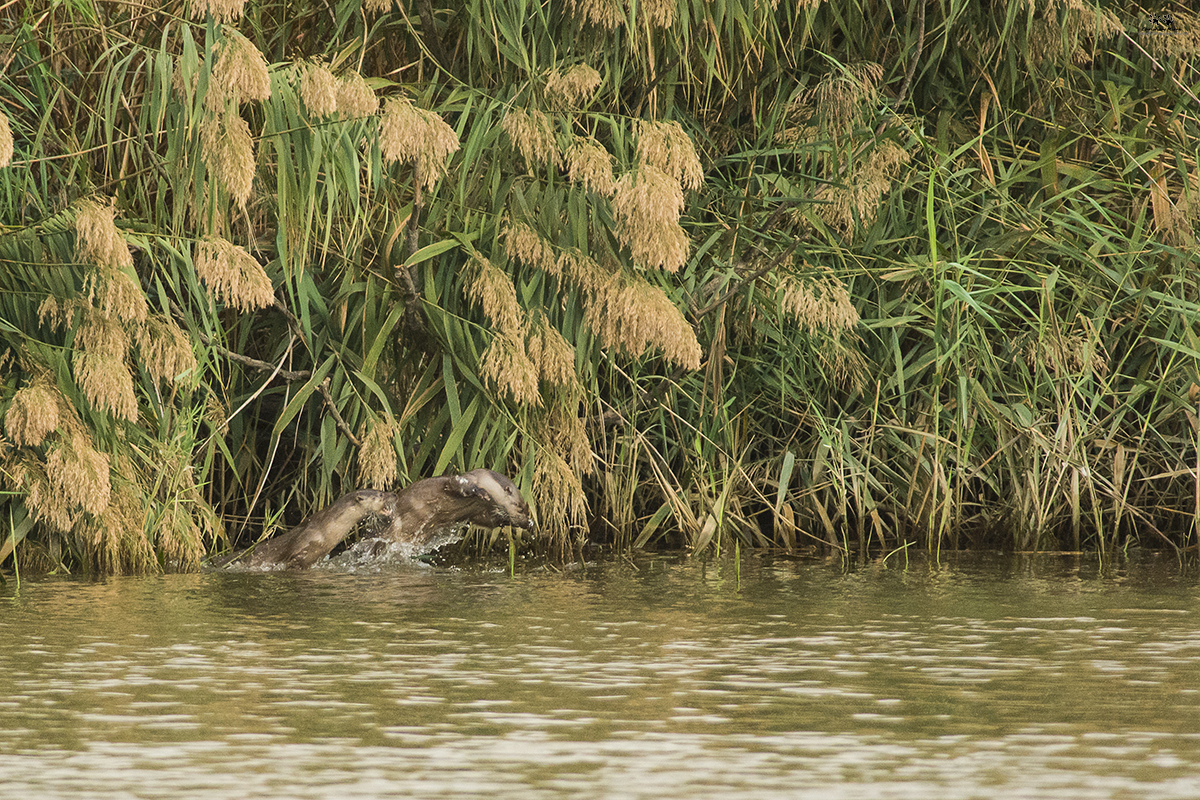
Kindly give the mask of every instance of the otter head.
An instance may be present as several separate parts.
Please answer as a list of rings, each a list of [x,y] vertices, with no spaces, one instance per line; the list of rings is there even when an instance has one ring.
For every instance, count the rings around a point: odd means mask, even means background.
[[[511,480],[504,475],[488,469],[476,469],[453,478],[448,490],[458,496],[474,500],[470,515],[466,521],[485,527],[496,527],[511,526],[531,529],[535,526],[529,515],[529,507]]]
[[[376,515],[392,518],[399,512],[396,493],[367,489],[360,489],[349,494],[338,501],[339,505],[344,503],[360,512],[360,517]]]

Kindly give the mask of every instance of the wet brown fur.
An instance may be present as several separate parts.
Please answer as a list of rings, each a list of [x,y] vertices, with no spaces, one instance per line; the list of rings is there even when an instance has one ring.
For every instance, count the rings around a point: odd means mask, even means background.
[[[533,528],[528,506],[513,483],[506,476],[488,469],[478,469],[459,475],[421,480],[398,493],[362,489],[348,494],[287,532],[258,545],[250,552],[234,559],[255,568],[307,569],[329,553],[338,544],[345,539],[360,521],[369,516],[381,516],[391,521],[378,535],[382,543],[390,542],[421,546],[447,531],[470,524],[486,527],[514,526]]]
[[[326,555],[351,532],[360,521],[368,516],[379,515],[393,518],[398,510],[397,497],[394,493],[371,490],[359,490],[348,494],[287,532],[260,544],[250,553],[246,563],[251,567],[261,568],[276,565],[292,569],[307,569]]]
[[[501,474],[488,469],[477,469],[458,476],[446,476],[418,481],[397,495],[397,512],[390,524],[379,535],[380,540],[421,546],[447,530],[470,524],[491,528],[509,526],[533,528],[528,506],[511,480]]]

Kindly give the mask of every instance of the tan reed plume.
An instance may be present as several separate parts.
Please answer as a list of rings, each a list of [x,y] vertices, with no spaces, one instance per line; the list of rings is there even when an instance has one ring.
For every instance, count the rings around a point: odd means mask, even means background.
[[[500,393],[508,394],[517,405],[539,407],[542,403],[538,385],[538,372],[524,351],[519,337],[497,331],[491,343],[480,359],[479,374]]]
[[[222,28],[223,37],[219,47],[219,53],[214,64],[204,106],[213,113],[226,113],[228,103],[236,105],[249,100],[267,100],[271,93],[269,72],[264,56],[248,39],[232,27],[226,26]]]
[[[415,163],[424,188],[432,189],[440,178],[446,174],[450,156],[459,149],[459,139],[451,127],[434,112],[417,108],[406,98],[390,98],[380,123],[379,142],[384,161]]]
[[[331,115],[338,111],[338,99],[339,83],[330,70],[320,63],[304,64],[300,69],[300,80],[299,93],[302,101],[310,116],[315,118]]]
[[[617,179],[612,203],[618,238],[629,249],[635,263],[645,267],[657,267],[673,273],[686,263],[689,247],[687,236],[677,221],[684,205],[682,190],[678,181],[654,166],[643,165]]]
[[[550,105],[557,108],[574,108],[579,106],[586,100],[590,99],[601,84],[601,77],[598,71],[586,64],[578,64],[569,68],[564,72],[559,72],[556,68],[548,73],[545,85],[545,95]]]
[[[503,119],[501,125],[515,148],[520,152],[527,165],[531,168],[534,164],[559,165],[559,156],[553,126],[549,117],[541,111],[534,109],[513,108],[509,110]]]
[[[118,269],[132,269],[133,260],[127,243],[115,224],[115,209],[111,201],[101,203],[91,199],[85,199],[79,203],[76,218],[76,250],[79,261],[103,267],[110,267]]]
[[[379,101],[375,94],[362,75],[355,71],[349,71],[338,81],[336,102],[339,116],[344,119],[351,119],[365,117],[373,114],[379,109]]]
[[[4,418],[5,429],[10,439],[18,446],[36,447],[42,444],[48,435],[56,431],[59,425],[59,390],[45,376],[16,391]]]
[[[613,157],[599,142],[592,138],[574,137],[565,154],[566,167],[571,182],[581,185],[585,190],[594,192],[603,196],[612,196],[615,186],[613,174]]]
[[[394,442],[396,426],[390,419],[373,418],[365,436],[360,434],[361,445],[358,454],[358,463],[361,485],[372,488],[383,490],[389,489],[395,482],[399,473]]]
[[[502,270],[493,266],[489,260],[477,252],[463,270],[464,294],[472,302],[479,305],[484,314],[490,319],[498,334],[512,338],[517,336],[523,327],[524,313],[518,302],[515,288],[509,276]]]
[[[231,22],[241,18],[246,0],[190,0],[189,6],[191,19],[202,19],[207,15],[211,15],[214,21],[221,23]]]
[[[198,277],[207,287],[215,300],[224,302],[246,312],[272,305],[275,301],[271,280],[257,260],[243,248],[218,237],[208,237],[197,243],[194,263]]]
[[[250,197],[255,173],[255,155],[253,142],[247,121],[235,114],[227,113],[204,120],[200,126],[200,136],[205,164],[236,202],[244,208]]]

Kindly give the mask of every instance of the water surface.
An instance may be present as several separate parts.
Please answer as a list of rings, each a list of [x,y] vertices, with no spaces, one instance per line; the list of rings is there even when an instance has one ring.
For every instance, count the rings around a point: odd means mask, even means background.
[[[81,798],[677,798],[1196,798],[1200,792],[1200,594],[1195,574],[1167,555],[1102,566],[1092,557],[949,556],[938,563],[887,563],[846,571],[839,563],[751,557],[735,562],[657,558],[515,574],[398,564],[369,575],[325,570],[294,574],[218,573],[86,581],[49,578],[0,589],[0,798]]]

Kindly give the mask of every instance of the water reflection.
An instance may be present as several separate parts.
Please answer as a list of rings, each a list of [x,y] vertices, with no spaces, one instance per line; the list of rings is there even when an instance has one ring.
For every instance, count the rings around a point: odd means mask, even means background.
[[[562,574],[440,569],[398,563],[378,572],[225,573],[87,582],[45,580],[10,589],[0,642],[0,750],[5,762],[0,797],[539,797],[1013,797],[1194,797],[1200,794],[1200,645],[1196,580],[1168,558],[1152,556],[1106,566],[1084,557],[953,557],[937,563],[875,564],[848,573],[838,564],[757,557],[741,564],[665,558],[595,565]]]

